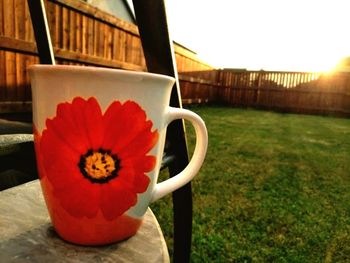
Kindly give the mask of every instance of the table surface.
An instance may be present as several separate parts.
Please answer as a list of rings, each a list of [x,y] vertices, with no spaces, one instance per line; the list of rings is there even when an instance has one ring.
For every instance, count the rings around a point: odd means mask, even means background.
[[[169,262],[169,254],[159,225],[154,215],[149,208],[144,218],[143,223],[137,234],[127,240],[106,246],[94,247],[87,247],[75,245],[66,242],[59,238],[51,224],[42,194],[39,181],[35,181],[11,188],[0,192],[0,262],[87,262],[156,262]]]

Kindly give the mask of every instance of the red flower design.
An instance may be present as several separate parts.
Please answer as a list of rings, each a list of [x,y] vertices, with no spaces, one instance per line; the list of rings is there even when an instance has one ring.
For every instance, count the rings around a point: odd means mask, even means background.
[[[136,102],[128,101],[123,104],[117,101],[113,102],[103,114],[97,100],[93,97],[86,100],[77,96],[71,103],[62,103],[58,105],[56,116],[46,121],[46,126],[41,137],[37,135],[37,140],[41,140],[36,147],[42,162],[40,169],[41,177],[47,177],[53,188],[53,194],[59,201],[62,207],[71,215],[75,217],[86,217],[91,218],[95,216],[100,209],[106,220],[111,220],[120,216],[137,202],[137,194],[145,192],[149,184],[150,180],[145,173],[154,169],[156,160],[155,156],[147,155],[158,141],[158,131],[151,131],[153,123],[147,119],[146,114]]]

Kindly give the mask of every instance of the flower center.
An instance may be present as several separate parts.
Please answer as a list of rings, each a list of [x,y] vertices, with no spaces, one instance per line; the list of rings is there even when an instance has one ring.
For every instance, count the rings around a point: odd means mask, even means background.
[[[120,161],[118,157],[114,155],[112,155],[110,151],[107,151],[103,149],[99,149],[98,151],[90,150],[84,155],[81,156],[80,160],[78,165],[83,176],[95,183],[103,183],[107,182],[113,178],[117,177],[118,173],[120,169]]]

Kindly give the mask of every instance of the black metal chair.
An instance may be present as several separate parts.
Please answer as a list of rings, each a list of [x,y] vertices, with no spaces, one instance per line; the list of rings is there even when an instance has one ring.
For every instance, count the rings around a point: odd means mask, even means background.
[[[176,79],[171,95],[170,106],[182,108],[180,90],[174,52],[168,30],[165,6],[163,0],[149,0],[145,1],[133,0],[134,9],[146,62],[147,67],[149,72],[157,73],[172,76]],[[191,250],[192,224],[192,196],[191,185],[190,183],[173,193],[174,240],[173,262],[189,262]],[[168,167],[170,176],[174,176],[185,168],[189,161],[187,150],[185,130],[183,121],[179,120],[171,123],[167,130],[167,141],[166,154],[163,160],[163,166]],[[53,50],[48,29],[44,4],[42,0],[28,0],[34,31],[38,51],[41,64],[55,64]]]

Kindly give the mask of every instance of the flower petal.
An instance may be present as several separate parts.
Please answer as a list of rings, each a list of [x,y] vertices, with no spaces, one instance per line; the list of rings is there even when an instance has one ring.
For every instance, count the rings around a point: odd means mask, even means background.
[[[36,160],[38,171],[39,176],[40,178],[44,178],[45,177],[45,173],[44,169],[43,162],[42,154],[40,145],[41,143],[41,136],[37,129],[35,125],[33,125],[34,144],[34,146],[36,154]]]
[[[142,173],[141,173],[137,175],[134,181],[134,191],[138,193],[144,193],[147,189],[150,182],[150,179],[146,174]]]
[[[141,155],[139,156],[133,156],[125,160],[123,164],[123,167],[127,168],[132,167],[136,168],[138,171],[147,172],[153,170],[156,164],[156,160],[155,156],[149,156]]]
[[[67,212],[72,216],[80,218],[85,216],[89,218],[96,216],[98,209],[99,205],[100,189],[100,185],[92,184],[87,181],[81,181],[79,184],[71,185],[71,187],[57,191],[57,188],[55,192],[54,191],[55,196],[59,198],[60,202]]]
[[[137,156],[139,157],[134,157],[130,158],[125,161],[125,166],[122,168],[126,170],[131,169],[132,169],[134,173],[132,180],[133,187],[135,192],[138,193],[142,193],[146,191],[150,181],[150,179],[145,173],[150,171],[154,169],[156,162],[156,158],[153,156]]]
[[[122,184],[105,184],[101,190],[101,195],[100,204],[102,212],[104,216],[107,220],[112,220],[123,214],[125,212],[131,207],[135,205],[137,201],[137,195],[129,189]]]
[[[111,181],[111,184],[117,184],[122,183],[127,185],[127,187],[132,188],[133,186],[134,179],[136,175],[133,167],[129,167],[129,168],[122,167],[118,172],[118,175],[115,181]],[[118,182],[121,181],[123,182]]]
[[[118,148],[120,147],[116,146],[112,151],[113,153],[115,152],[121,159],[128,158],[134,156],[144,155],[150,151],[155,145],[158,141],[158,139],[159,135],[157,130],[151,132],[151,126],[149,127],[137,134],[137,136],[125,147],[120,150]]]
[[[117,137],[117,133],[115,132],[116,126],[122,125],[121,124],[118,118],[119,118],[121,110],[122,110],[120,101],[114,101],[108,108],[103,117],[104,129],[104,137],[102,145],[103,150],[104,149],[111,149],[116,137]]]
[[[90,144],[88,139],[85,133],[86,133],[85,129],[74,119],[74,115],[72,111],[72,104],[64,103],[60,103],[57,108],[57,115],[52,119],[47,119],[46,124],[47,129],[51,131],[51,132],[55,132],[58,137],[65,142],[79,153],[82,154],[90,148]]]
[[[81,136],[80,140],[82,140],[86,142],[88,142],[88,148],[92,149],[92,144],[89,138],[88,133],[88,129],[91,128],[87,126],[86,119],[85,110],[86,112],[86,107],[88,107],[88,105],[87,101],[80,97],[75,97],[77,98],[74,98],[71,105],[72,117],[73,120],[76,125],[78,132],[79,130],[79,135]]]
[[[63,141],[55,135],[55,133],[45,130],[42,137],[40,145],[41,153],[43,153],[41,157],[43,164],[43,169],[50,182],[57,188],[64,188],[68,185],[75,183],[77,180],[81,180],[83,178],[79,170],[78,166],[79,158],[79,154],[73,150]]]
[[[117,150],[126,146],[137,136],[139,132],[143,130],[148,123],[146,120],[146,113],[142,109],[136,102],[128,101],[121,105],[119,104],[112,104],[108,109],[105,114],[104,118],[105,128],[105,139],[103,145],[104,148],[109,149],[115,148]]]
[[[87,102],[87,106],[85,107],[84,118],[86,122],[87,132],[91,147],[96,150],[101,147],[103,141],[104,131],[102,114],[101,109],[96,99],[92,97],[93,98],[89,98]]]

